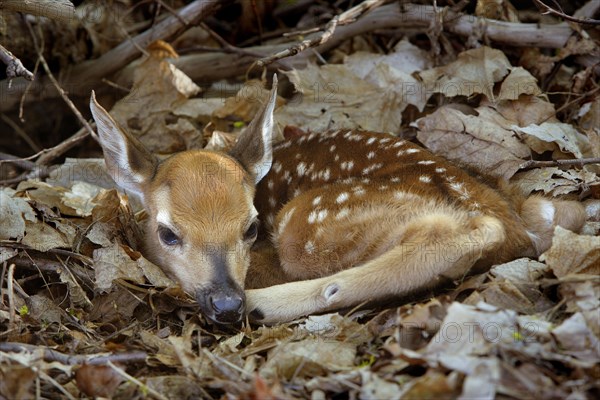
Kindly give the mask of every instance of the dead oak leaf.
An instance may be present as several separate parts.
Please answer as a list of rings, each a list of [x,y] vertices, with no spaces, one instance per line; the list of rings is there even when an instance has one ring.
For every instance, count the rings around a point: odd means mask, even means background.
[[[558,226],[555,229],[551,248],[540,256],[540,260],[545,262],[552,270],[556,276],[560,278],[569,274],[589,274],[596,275],[600,274],[600,237],[596,237],[577,234]]]
[[[459,54],[457,60],[444,66],[423,71],[418,74],[425,83],[429,92],[442,93],[447,97],[464,96],[468,97],[474,94],[483,94],[491,101],[496,101],[493,91],[494,85],[507,75],[511,67],[510,63],[502,51],[485,46],[479,48],[465,51]]]

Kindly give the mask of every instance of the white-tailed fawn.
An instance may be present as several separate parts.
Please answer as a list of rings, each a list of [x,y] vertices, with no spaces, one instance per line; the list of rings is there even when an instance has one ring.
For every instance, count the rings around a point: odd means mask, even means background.
[[[585,210],[578,202],[553,200],[538,196],[522,197],[507,185],[483,179],[410,142],[385,134],[346,129],[307,134],[272,145],[273,113],[276,99],[277,77],[268,100],[228,153],[203,150],[186,150],[160,161],[115,121],[92,97],[90,104],[108,169],[120,189],[139,195],[148,213],[143,253],[195,297],[206,317],[223,324],[240,322],[247,312],[253,320],[266,323],[292,320],[300,316],[393,299],[426,290],[517,257],[538,255],[549,248],[556,225],[578,232],[585,220]],[[252,248],[258,235],[271,243],[270,252]]]

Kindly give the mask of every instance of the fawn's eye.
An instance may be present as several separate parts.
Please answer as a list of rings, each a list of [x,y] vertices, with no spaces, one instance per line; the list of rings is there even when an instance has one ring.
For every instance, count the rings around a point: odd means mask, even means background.
[[[244,234],[244,240],[248,241],[256,239],[258,231],[258,222],[254,221],[250,226]]]
[[[158,234],[160,239],[162,243],[168,246],[172,246],[180,244],[181,242],[180,238],[170,229],[166,227],[162,226],[159,226],[158,230]]]

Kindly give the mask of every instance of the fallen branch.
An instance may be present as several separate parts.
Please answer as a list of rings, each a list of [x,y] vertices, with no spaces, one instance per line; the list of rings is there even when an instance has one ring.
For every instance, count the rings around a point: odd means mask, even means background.
[[[17,77],[21,76],[30,81],[34,79],[33,73],[28,70],[23,66],[22,62],[7,49],[0,44],[0,60],[7,66],[6,71],[7,78],[9,81]]]
[[[570,159],[560,160],[544,161],[530,160],[521,165],[521,169],[528,169],[548,167],[565,166],[580,166],[592,164],[600,164],[600,156],[595,158]]]
[[[139,56],[141,48],[145,48],[152,42],[156,40],[170,40],[185,29],[202,19],[212,14],[222,4],[227,2],[220,2],[212,0],[197,0],[178,10],[177,15],[171,15],[142,33],[123,42],[97,59],[86,61],[74,67],[70,72],[70,78],[67,83],[63,83],[62,87],[67,87],[71,93],[78,91],[77,95],[88,96],[90,91],[99,83],[101,79],[121,69]],[[11,110],[27,87],[23,84],[14,85],[12,91],[5,81],[1,81],[0,92],[9,95],[3,102],[1,110]],[[38,99],[25,99],[26,103],[39,99],[56,97],[55,93],[43,93],[47,86],[51,83],[49,78],[45,76],[40,79],[34,90],[38,91]]]
[[[517,46],[531,46],[545,48],[562,48],[574,31],[568,24],[535,24],[513,23],[481,18],[454,12],[449,10],[444,19],[444,30],[461,36],[468,36],[483,23],[486,38],[495,42]],[[320,53],[330,50],[349,38],[369,32],[384,29],[397,29],[412,33],[426,31],[435,15],[433,6],[425,6],[395,3],[376,8],[353,23],[343,26],[338,26],[329,40],[314,49]],[[256,58],[247,55],[211,53],[182,56],[172,62],[195,81],[213,81],[243,75],[252,64],[256,62]],[[98,59],[82,63],[73,69],[68,81],[62,83],[62,87],[67,87],[71,96],[89,97],[89,90],[99,83],[102,78],[120,69],[139,54],[138,48],[131,49],[131,56],[126,59],[118,59],[123,50],[117,51],[123,44]],[[18,102],[18,98],[25,88],[23,84],[15,85],[12,90],[7,87],[7,82],[3,81],[0,85],[0,93],[8,94],[0,107],[7,110],[13,108]],[[245,49],[249,52],[261,54],[265,56],[288,49],[289,44],[278,45],[255,46]],[[285,60],[289,66],[297,68],[304,67],[310,57],[315,57],[309,52],[302,52]],[[130,65],[123,70],[115,80],[122,86],[131,86],[134,68]],[[26,98],[27,102],[56,96],[56,94],[44,92],[44,79],[40,79],[41,83],[35,86],[39,88],[38,99]],[[175,17],[169,17],[150,31],[171,19],[177,24],[181,24]],[[169,39],[157,33],[154,39]]]
[[[0,8],[24,14],[29,14],[43,17],[55,20],[64,23],[71,23],[75,17],[75,8],[71,1],[67,0],[37,0],[33,1],[1,1]]]
[[[257,61],[257,66],[262,67],[268,65],[280,59],[295,55],[310,48],[326,43],[333,35],[337,26],[347,24],[355,21],[359,16],[372,9],[383,4],[385,0],[366,0],[331,19],[322,32],[310,39],[305,40],[282,51],[261,59]]]
[[[41,353],[43,360],[47,362],[58,362],[65,365],[105,365],[110,362],[125,363],[135,363],[144,362],[148,356],[147,353],[139,351],[134,352],[113,354],[73,355],[68,355],[44,346],[38,346],[20,343],[8,342],[2,342],[0,345],[0,351],[14,353],[22,352]]]
[[[478,18],[468,15],[463,15],[450,12],[446,19],[445,30],[464,36],[469,36],[481,20],[486,24],[486,35],[490,40],[513,45],[562,48],[574,31],[566,24],[545,25],[514,23]],[[405,6],[401,8],[399,4],[391,4],[378,7],[351,24],[337,27],[331,38],[325,43],[315,48],[317,52],[324,53],[353,37],[379,29],[400,29],[410,32],[428,30],[431,19],[435,17],[434,10],[431,6]],[[243,75],[256,59],[246,55],[218,53],[185,55],[173,61],[174,65],[196,81],[215,81]],[[289,47],[289,43],[274,45],[254,46],[245,49],[250,52],[267,55],[283,51]],[[313,56],[312,52],[303,52],[285,59],[288,66],[302,69]],[[117,82],[122,86],[130,86],[133,78],[133,66],[129,66],[118,75]]]

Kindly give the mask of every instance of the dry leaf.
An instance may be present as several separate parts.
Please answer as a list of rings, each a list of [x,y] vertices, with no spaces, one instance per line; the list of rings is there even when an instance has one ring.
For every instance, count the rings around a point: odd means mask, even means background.
[[[266,379],[272,379],[276,377],[290,379],[295,376],[313,376],[320,375],[328,371],[337,371],[352,368],[356,354],[356,346],[350,343],[324,340],[318,337],[305,339],[297,342],[290,342],[281,344],[275,349],[269,352],[268,359],[264,366],[260,368],[260,375]]]
[[[75,371],[75,378],[77,386],[85,395],[92,397],[112,397],[117,388],[124,379],[123,376],[116,371],[111,366],[103,365],[83,365]]]
[[[22,244],[27,245],[36,250],[43,252],[56,248],[66,248],[70,247],[71,243],[68,243],[64,235],[49,225],[43,222],[32,222],[26,221],[26,232],[25,236],[21,242]]]
[[[26,200],[19,197],[15,197],[15,190],[8,188],[2,188],[0,191],[0,240],[14,239],[18,241],[24,237],[26,226],[26,221],[33,222],[37,220],[35,213],[32,208]]]
[[[552,270],[557,277],[562,277],[569,274],[589,274],[596,275],[600,274],[600,237],[585,236],[574,233],[559,226],[558,225],[555,229],[551,248],[540,256],[540,260],[545,262]]]
[[[511,123],[496,111],[488,107],[480,107],[476,110],[479,116],[467,115],[449,106],[443,106],[428,116],[417,120],[415,124],[418,128],[417,138],[429,149],[435,153],[440,154],[451,160],[469,164],[484,172],[507,179],[511,177],[530,156],[530,149],[518,140],[510,128]]]
[[[130,256],[121,244],[115,242],[111,246],[94,250],[93,256],[94,264],[96,288],[102,291],[108,291],[113,285],[113,281],[117,279],[123,279],[131,281],[135,283],[141,284],[145,283],[145,277],[143,272],[136,261],[132,260]]]
[[[144,144],[150,151],[169,154],[177,151],[186,149],[186,143],[195,143],[201,140],[201,133],[182,113],[178,116],[174,114],[172,110],[177,109],[185,103],[189,97],[198,93],[200,89],[191,79],[166,59],[177,56],[173,49],[165,42],[157,41],[148,47],[149,54],[137,67],[134,73],[134,80],[131,92],[117,103],[112,109],[110,113],[117,122],[135,136],[141,139]]]
[[[403,111],[410,103],[422,110],[431,93],[426,92],[421,82],[410,74],[430,64],[426,53],[405,41],[399,43],[393,52],[387,55],[379,55],[356,53],[346,58],[344,64],[330,64],[320,67],[311,64],[305,69],[285,72],[297,91],[303,95],[300,101],[291,101],[275,113],[275,120],[282,125],[300,126],[306,130],[321,131],[337,128],[357,128],[382,132],[399,132]]]
[[[581,190],[596,185],[600,185],[600,177],[586,168],[579,170],[572,169],[564,170],[557,167],[544,167],[521,172],[518,172],[511,181],[523,194],[528,195],[535,191],[542,191],[553,196],[558,196]]]
[[[516,67],[511,69],[510,73],[504,80],[501,85],[499,94],[497,100],[501,101],[504,100],[517,100],[522,95],[537,96],[542,93],[540,88],[538,87],[536,78],[531,75],[527,70],[521,67]]]
[[[494,84],[502,80],[509,72],[511,65],[502,51],[483,46],[479,48],[465,51],[459,54],[457,60],[444,66],[420,72],[419,75],[425,83],[428,92],[442,93],[447,97],[464,96],[468,97],[474,94],[483,94],[492,102],[496,101],[493,92]]]

